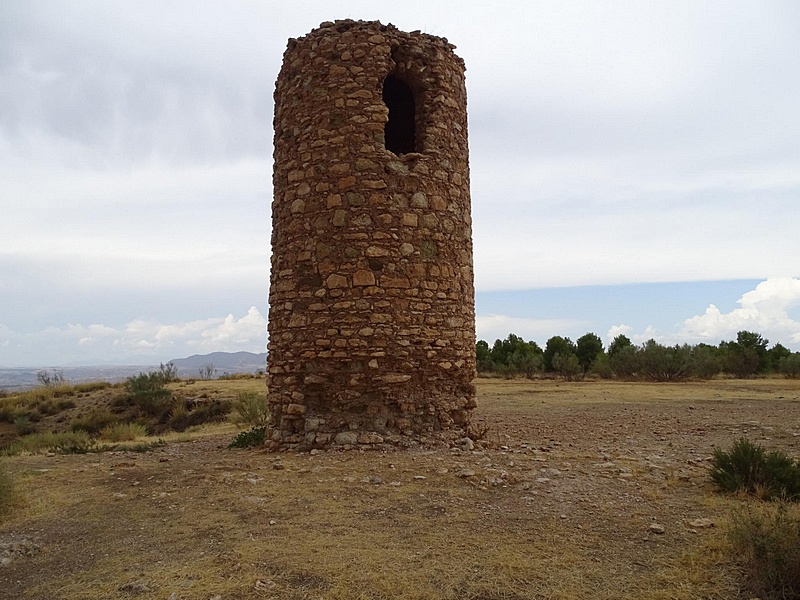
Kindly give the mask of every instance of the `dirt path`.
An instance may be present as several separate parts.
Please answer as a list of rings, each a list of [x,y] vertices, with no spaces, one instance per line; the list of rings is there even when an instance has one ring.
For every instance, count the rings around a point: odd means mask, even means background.
[[[716,445],[726,447],[743,435],[770,447],[800,455],[800,382],[766,381],[654,386],[633,384],[480,381],[478,418],[490,425],[489,448],[304,454],[280,454],[226,450],[230,435],[168,445],[151,452],[9,457],[3,460],[24,491],[28,506],[0,528],[0,598],[62,599],[95,598],[231,599],[236,598],[465,598],[482,599],[559,598],[749,598],[739,591],[735,570],[718,552],[723,543],[722,527],[736,500],[715,495],[706,478],[707,460]]]

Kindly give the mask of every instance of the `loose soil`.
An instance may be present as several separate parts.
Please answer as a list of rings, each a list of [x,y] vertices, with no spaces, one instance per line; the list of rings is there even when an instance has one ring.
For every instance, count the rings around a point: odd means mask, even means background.
[[[6,469],[15,479],[22,503],[0,527],[0,599],[156,598],[167,599],[503,599],[748,599],[735,564],[727,551],[725,532],[730,513],[749,501],[716,493],[707,478],[708,461],[713,451],[745,436],[769,448],[800,456],[800,381],[774,379],[673,384],[481,380],[476,420],[489,426],[485,441],[472,449],[422,448],[382,452],[267,453],[261,450],[228,450],[232,431],[164,445],[147,453],[113,452],[78,455],[34,455],[2,458]]]

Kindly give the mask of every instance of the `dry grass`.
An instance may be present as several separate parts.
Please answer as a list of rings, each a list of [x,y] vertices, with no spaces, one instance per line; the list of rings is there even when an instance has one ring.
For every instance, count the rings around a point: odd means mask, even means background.
[[[796,455],[800,418],[800,382],[767,381],[664,385],[480,380],[478,419],[491,425],[495,447],[470,453],[443,449],[377,453],[267,454],[257,450],[225,450],[237,429],[231,425],[203,428],[145,454],[120,452],[87,455],[15,456],[4,460],[30,503],[0,527],[0,541],[29,536],[43,551],[13,561],[0,572],[0,587],[14,598],[124,598],[139,597],[195,599],[221,598],[330,599],[473,599],[744,599],[725,533],[728,516],[741,499],[717,496],[707,479],[705,458],[743,431]],[[236,394],[230,384],[261,392],[263,380],[197,382],[206,394]],[[701,517],[713,519],[715,528],[693,528],[689,523]],[[666,529],[663,535],[648,530],[655,521]]]

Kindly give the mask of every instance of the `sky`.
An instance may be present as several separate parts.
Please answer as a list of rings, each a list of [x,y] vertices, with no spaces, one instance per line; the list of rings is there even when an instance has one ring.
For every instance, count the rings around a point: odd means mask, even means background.
[[[591,330],[607,343],[621,332],[639,344],[651,338],[664,343],[719,343],[745,328],[800,352],[800,4],[794,1],[507,1],[369,1],[245,2],[4,0],[0,10],[0,367],[94,364],[146,364],[215,351],[265,351],[269,280],[273,89],[287,41],[335,18],[374,20],[449,38],[466,63],[478,338],[493,341],[512,332],[543,345],[553,334],[576,338]]]

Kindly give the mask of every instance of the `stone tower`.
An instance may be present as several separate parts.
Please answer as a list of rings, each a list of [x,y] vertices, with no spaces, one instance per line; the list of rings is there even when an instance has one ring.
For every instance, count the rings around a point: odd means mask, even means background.
[[[271,420],[268,436],[272,447],[314,448],[332,445],[404,444],[463,435],[474,407],[475,346],[473,270],[464,64],[446,39],[372,22],[346,20],[324,23],[303,38],[289,40],[275,90],[274,187],[268,361]]]

